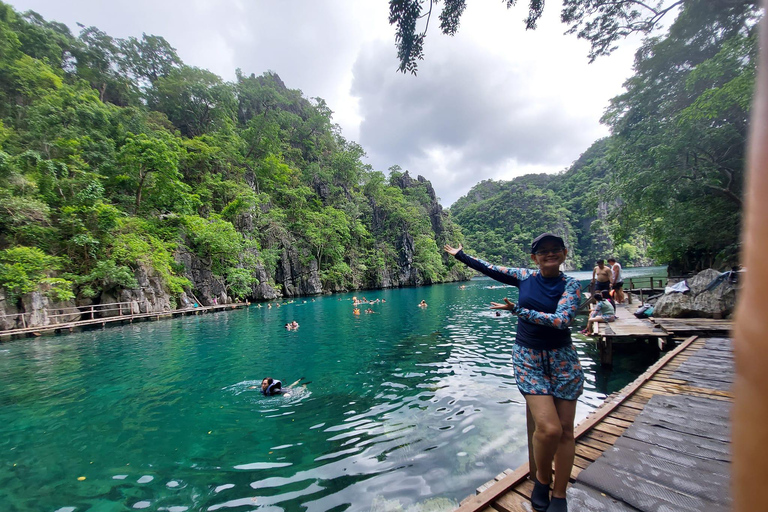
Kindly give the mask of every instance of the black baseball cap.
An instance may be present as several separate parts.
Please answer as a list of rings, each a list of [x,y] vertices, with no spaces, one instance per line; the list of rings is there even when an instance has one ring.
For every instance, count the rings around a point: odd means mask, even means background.
[[[532,254],[536,253],[541,244],[546,241],[553,241],[558,243],[561,247],[565,248],[564,242],[562,238],[554,234],[546,232],[540,235],[535,238],[532,243],[531,248],[531,252]]]

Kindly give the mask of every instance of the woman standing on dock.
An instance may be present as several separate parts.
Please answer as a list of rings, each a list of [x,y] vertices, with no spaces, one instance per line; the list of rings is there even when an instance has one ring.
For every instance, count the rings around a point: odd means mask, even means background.
[[[447,245],[443,249],[464,264],[496,280],[519,288],[519,297],[517,305],[504,298],[504,303],[492,303],[491,309],[504,309],[518,315],[518,325],[513,354],[513,363],[516,381],[534,418],[533,453],[536,468],[531,503],[535,511],[567,512],[566,490],[573,464],[575,450],[574,433],[574,422],[577,399],[583,391],[584,375],[575,350],[572,345],[569,326],[575,317],[580,298],[580,286],[577,280],[562,273],[559,266],[565,261],[567,250],[561,237],[545,232],[532,242],[531,257],[538,270],[497,266],[464,254],[461,244],[457,249]],[[551,469],[553,460],[555,464],[554,484],[550,500]]]

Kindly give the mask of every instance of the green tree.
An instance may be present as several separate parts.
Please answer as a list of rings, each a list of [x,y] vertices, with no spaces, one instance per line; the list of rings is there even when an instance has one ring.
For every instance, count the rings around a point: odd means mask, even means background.
[[[225,126],[235,118],[236,100],[231,85],[223,82],[220,77],[209,71],[194,67],[184,66],[171,69],[167,75],[156,78],[154,88],[149,91],[149,103],[151,107],[164,113],[185,136],[194,137]]]
[[[119,41],[120,50],[123,55],[121,62],[121,70],[135,81],[143,88],[147,88],[156,83],[160,78],[168,76],[174,69],[178,69],[182,63],[174,48],[161,36],[143,34],[140,40],[134,37]]]
[[[68,300],[75,297],[71,291],[71,282],[67,280],[53,277],[52,274],[61,268],[62,262],[57,258],[46,254],[37,248],[18,246],[13,248],[0,251],[0,287],[4,288],[10,302],[14,302],[22,295],[36,291],[44,291],[48,295],[57,300]]]
[[[635,67],[636,73],[627,83],[627,92],[613,100],[604,119],[612,126],[611,158],[617,172],[614,192],[625,200],[617,208],[616,217],[626,220],[618,226],[617,238],[621,240],[640,226],[652,237],[655,255],[663,261],[681,261],[684,270],[693,270],[702,266],[721,266],[736,261],[738,254],[745,151],[749,112],[755,77],[756,25],[757,10],[749,5],[739,5],[727,10],[699,9],[686,5],[665,38],[649,40],[639,52]]]
[[[181,177],[178,167],[181,149],[176,140],[166,132],[158,132],[150,136],[146,134],[129,135],[125,145],[120,149],[119,160],[126,174],[122,175],[130,182],[135,190],[135,199],[134,214],[140,210],[142,199],[142,195],[146,189],[155,190],[182,185],[179,181]]]
[[[100,100],[122,106],[138,104],[140,95],[139,91],[136,85],[131,79],[120,72],[121,67],[125,67],[120,40],[116,40],[96,27],[83,27],[78,38],[79,44],[72,50],[76,63],[76,75],[87,81],[94,89],[98,91]]]

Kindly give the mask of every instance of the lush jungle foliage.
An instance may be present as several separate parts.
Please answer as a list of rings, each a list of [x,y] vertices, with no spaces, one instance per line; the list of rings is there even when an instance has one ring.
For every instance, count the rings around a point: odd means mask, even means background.
[[[627,241],[614,244],[612,233],[617,230],[616,221],[608,205],[616,205],[611,187],[612,169],[607,157],[609,139],[601,139],[594,144],[568,170],[558,175],[538,174],[526,175],[507,182],[484,181],[480,183],[451,207],[452,217],[462,227],[469,245],[486,258],[506,264],[524,266],[530,265],[530,241],[543,231],[551,231],[563,235],[569,248],[567,267],[590,269],[596,259],[614,256],[625,266],[651,265],[652,261],[648,256],[648,240],[639,229],[628,234]]]
[[[710,267],[722,268],[738,263],[747,129],[755,76],[757,6],[751,1],[692,0],[679,2],[680,12],[665,37],[648,38],[636,55],[635,75],[626,82],[626,92],[613,99],[603,119],[612,129],[611,137],[595,143],[569,170],[557,177],[529,176],[506,183],[482,183],[451,208],[454,218],[463,227],[469,242],[486,256],[519,264],[527,258],[514,248],[546,228],[566,235],[572,247],[571,266],[587,268],[595,258],[614,254],[623,263],[637,264],[651,259],[671,265],[673,273]]]
[[[294,250],[307,268],[314,263],[325,290],[381,286],[382,268],[396,272],[405,257],[418,274],[417,284],[453,279],[448,266],[454,263],[439,249],[445,241],[460,240],[460,233],[435,203],[430,183],[407,178],[407,188],[391,184],[405,175],[397,172],[388,177],[362,164],[363,148],[343,138],[331,119],[332,112],[321,98],[305,99],[299,91],[288,89],[276,74],[248,75],[239,72],[233,84],[208,71],[186,66],[162,36],[116,39],[91,26],[74,36],[64,24],[46,21],[34,12],[20,14],[0,2],[0,246],[0,286],[12,303],[25,293],[39,289],[55,299],[92,298],[107,290],[137,286],[135,271],[141,266],[160,276],[168,291],[176,295],[193,285],[176,255],[191,251],[224,284],[231,297],[248,297],[257,281],[256,266],[264,269],[271,286],[279,263],[287,248]]]

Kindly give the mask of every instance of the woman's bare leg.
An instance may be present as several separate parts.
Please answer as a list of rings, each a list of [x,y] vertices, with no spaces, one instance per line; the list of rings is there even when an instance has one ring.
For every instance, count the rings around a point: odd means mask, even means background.
[[[577,400],[570,400],[554,399],[554,404],[557,411],[562,431],[557,450],[554,458],[555,466],[555,476],[552,497],[566,498],[566,491],[573,465],[575,453],[574,424]]]
[[[540,482],[544,484],[550,484],[552,477],[552,464],[562,436],[562,427],[554,397],[547,395],[525,395],[526,401],[535,422],[535,428],[533,436],[533,454],[537,469],[535,477]]]

